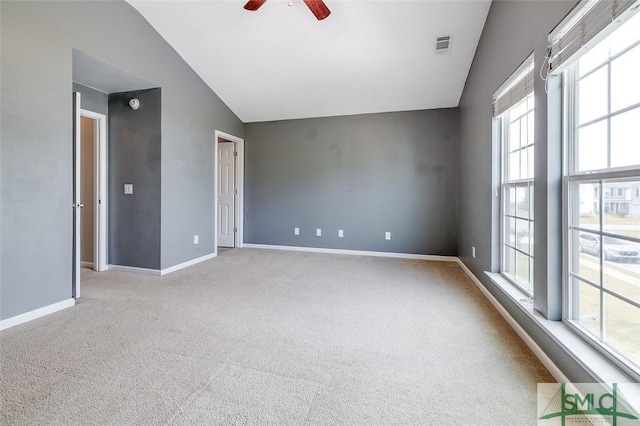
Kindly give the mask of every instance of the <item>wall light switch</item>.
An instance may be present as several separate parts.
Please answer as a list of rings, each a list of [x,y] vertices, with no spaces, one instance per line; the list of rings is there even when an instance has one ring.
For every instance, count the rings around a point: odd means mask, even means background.
[[[300,235],[300,229],[297,227],[295,227],[294,230],[294,235],[296,235],[296,236]]]
[[[199,235],[194,235],[194,244],[198,244],[199,242]]]
[[[385,240],[391,240],[391,232],[385,232]]]
[[[344,231],[340,229],[339,231],[338,229],[338,236],[339,238],[343,238],[344,236]]]
[[[472,246],[472,257],[475,258],[476,256],[476,251],[475,246]]]
[[[316,236],[319,237],[321,236],[321,230],[322,229],[318,228],[316,230]]]
[[[124,184],[124,194],[129,195],[133,194],[133,184]]]

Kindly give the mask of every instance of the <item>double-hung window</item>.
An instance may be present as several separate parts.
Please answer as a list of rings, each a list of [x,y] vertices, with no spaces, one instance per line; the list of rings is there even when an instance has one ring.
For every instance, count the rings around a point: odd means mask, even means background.
[[[531,296],[533,292],[533,237],[534,217],[533,213],[534,157],[534,112],[533,83],[534,79],[533,56],[530,56],[494,94],[494,111],[495,129],[501,157],[501,273]]]
[[[564,317],[566,322],[596,346],[629,370],[640,373],[640,196],[640,46],[640,13],[634,13],[640,3],[632,1],[600,1],[588,0],[579,4],[575,13],[551,37],[551,69],[563,76],[564,115],[563,120],[566,158],[564,188],[564,276],[565,296]]]

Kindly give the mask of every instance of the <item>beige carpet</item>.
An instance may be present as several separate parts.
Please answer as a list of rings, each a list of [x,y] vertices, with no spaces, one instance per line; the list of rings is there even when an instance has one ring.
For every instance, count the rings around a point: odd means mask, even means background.
[[[217,258],[161,278],[123,273],[83,271],[82,299],[72,308],[0,333],[2,424],[255,424],[292,425],[315,424],[525,425],[536,423],[536,382],[553,382],[550,375],[455,263],[241,249],[226,251]]]

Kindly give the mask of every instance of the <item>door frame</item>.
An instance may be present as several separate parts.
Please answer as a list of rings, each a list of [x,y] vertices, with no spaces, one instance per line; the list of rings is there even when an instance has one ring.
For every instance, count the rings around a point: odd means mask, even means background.
[[[234,235],[234,247],[239,248],[243,248],[244,239],[243,235],[244,223],[243,219],[244,215],[244,139],[238,137],[215,129],[214,146],[214,243],[214,252],[216,256],[218,252],[218,225],[219,221],[218,208],[218,185],[219,173],[218,169],[219,165],[218,142],[220,138],[235,144],[237,155],[235,158],[235,178],[237,193],[235,200],[235,222],[237,231]]]
[[[107,271],[107,252],[108,244],[107,221],[107,155],[107,119],[106,115],[87,110],[80,108],[80,116],[96,120],[94,155],[94,231],[94,265],[93,269],[96,271]]]
[[[81,242],[80,235],[80,221],[81,217],[80,210],[82,206],[80,198],[80,161],[81,129],[80,125],[81,121],[80,109],[81,103],[81,94],[78,92],[73,92],[72,103],[73,130],[72,141],[72,193],[73,222],[72,235],[72,283],[71,294],[72,298],[76,299],[80,297],[81,285],[81,275],[80,271],[81,265],[80,246]]]

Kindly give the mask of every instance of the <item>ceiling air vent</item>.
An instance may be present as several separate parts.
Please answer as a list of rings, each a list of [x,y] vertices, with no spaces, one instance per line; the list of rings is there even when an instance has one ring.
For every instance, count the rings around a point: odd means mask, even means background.
[[[438,55],[442,55],[447,54],[450,52],[451,42],[451,37],[452,36],[449,35],[445,36],[437,36],[435,40],[435,53]]]

